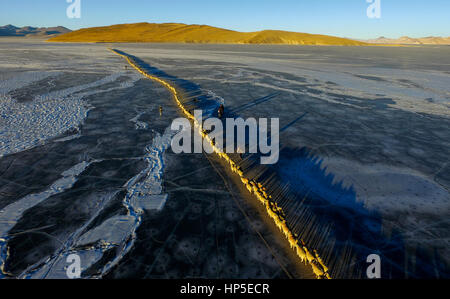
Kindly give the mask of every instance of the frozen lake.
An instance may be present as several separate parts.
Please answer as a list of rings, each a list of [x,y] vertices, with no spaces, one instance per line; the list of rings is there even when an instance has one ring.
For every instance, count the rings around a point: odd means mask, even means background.
[[[243,117],[279,117],[282,129],[280,162],[272,168],[281,182],[290,184],[291,193],[303,200],[302,204],[314,221],[307,235],[314,248],[330,253],[327,262],[342,270],[335,270],[335,277],[362,277],[366,255],[376,253],[382,256],[384,277],[449,277],[450,179],[450,47],[317,47],[237,45],[101,44],[50,44],[35,40],[1,38],[0,46],[0,240],[3,277],[65,278],[66,257],[72,253],[81,255],[84,277],[133,278],[311,278],[310,268],[301,265],[263,211],[214,157],[202,155],[174,155],[170,149],[170,123],[181,115],[168,91],[158,84],[145,79],[106,49],[111,46],[137,57],[152,67],[196,85],[213,100],[223,100],[228,113]],[[298,207],[290,203],[285,207],[289,213],[298,215]],[[316,238],[326,230],[326,241]],[[352,259],[342,260],[347,249]],[[299,230],[309,225],[300,221]]]

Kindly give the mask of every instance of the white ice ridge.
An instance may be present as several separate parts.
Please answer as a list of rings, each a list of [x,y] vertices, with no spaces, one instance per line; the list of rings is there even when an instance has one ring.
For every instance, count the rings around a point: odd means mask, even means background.
[[[0,95],[0,158],[7,155],[27,150],[36,146],[44,144],[49,140],[63,134],[71,129],[78,128],[87,116],[90,108],[83,98],[95,94],[107,92],[118,89],[122,89],[132,87],[141,78],[134,74],[131,75],[120,72],[108,76],[95,82],[65,89],[38,96],[32,101],[20,103],[6,95],[4,96]],[[105,89],[93,89],[94,88],[116,81],[118,77],[129,76],[129,80],[122,82],[118,86]],[[2,90],[5,91],[17,88],[17,80],[10,79],[11,85],[3,84]],[[41,79],[45,75],[39,75]],[[84,91],[91,88],[92,90]]]
[[[148,123],[144,122],[139,120],[141,116],[145,114],[145,112],[136,112],[138,113],[134,118],[130,119],[130,122],[133,122],[135,125],[135,129],[138,130],[144,130],[148,129],[149,126]]]
[[[77,246],[81,246],[94,243],[102,244],[102,247],[107,248],[112,245],[118,246],[120,250],[115,259],[107,264],[101,272],[101,276],[105,274],[116,265],[117,265],[133,246],[136,238],[135,234],[142,221],[141,216],[144,210],[161,210],[167,199],[167,194],[162,194],[162,179],[164,164],[164,153],[170,146],[174,133],[169,126],[165,131],[163,135],[158,134],[153,140],[152,145],[146,148],[146,154],[144,157],[149,166],[127,182],[125,186],[128,191],[124,199],[123,204],[128,210],[127,216],[115,216],[105,221],[101,225],[86,233],[78,239]],[[86,250],[81,253],[85,254]]]
[[[8,256],[7,247],[8,233],[17,223],[21,218],[24,212],[42,202],[50,197],[63,192],[73,187],[79,175],[84,172],[91,163],[86,162],[84,161],[67,170],[60,175],[63,177],[56,181],[46,190],[40,193],[31,194],[15,202],[0,210],[0,271],[1,269],[0,278],[3,272],[3,266]]]
[[[202,90],[207,93],[207,95],[217,102],[219,104],[217,105],[224,104],[225,102],[225,101],[222,97],[218,95],[214,92],[210,90]]]
[[[208,116],[212,116],[216,111],[216,110],[220,105],[224,105],[225,104],[225,100],[214,92],[210,90],[208,90],[202,89],[203,93],[204,91],[208,96],[210,100],[215,101],[216,105],[214,105],[211,109],[204,111],[204,114]]]
[[[144,158],[148,165],[143,171],[129,181],[126,185],[128,192],[125,200],[125,204],[129,211],[139,213],[146,209],[152,210],[153,209],[160,210],[163,206],[168,195],[162,195],[162,177],[164,164],[163,154],[170,146],[174,131],[173,132],[170,127],[166,129],[163,135],[157,134],[153,141],[153,145],[146,147],[146,154]]]
[[[67,264],[66,260],[69,255],[76,254],[80,256],[82,272],[88,269],[102,258],[104,253],[109,249],[117,248],[117,256],[103,267],[99,272],[100,277],[109,272],[130,250],[133,246],[136,238],[135,234],[142,221],[141,216],[144,210],[161,210],[167,199],[167,194],[163,194],[162,181],[164,162],[164,153],[170,146],[172,137],[175,133],[168,126],[163,135],[157,134],[152,144],[146,148],[146,153],[143,158],[149,164],[146,168],[126,183],[124,187],[128,190],[123,202],[128,211],[127,215],[116,215],[106,220],[101,224],[86,232],[85,230],[99,214],[109,199],[102,200],[102,204],[97,213],[82,227],[75,232],[53,256],[32,266],[19,277],[26,278],[57,278],[62,279],[67,278],[66,272]]]

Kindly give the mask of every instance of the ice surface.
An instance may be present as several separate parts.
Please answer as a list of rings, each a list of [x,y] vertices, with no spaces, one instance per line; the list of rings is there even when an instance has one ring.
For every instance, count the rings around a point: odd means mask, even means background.
[[[0,199],[9,204],[28,197],[19,196],[16,188],[32,197],[40,192],[26,190],[29,184],[45,193],[57,183],[51,168],[58,167],[57,176],[67,168],[67,161],[97,161],[76,185],[53,195],[25,213],[19,204],[15,229],[6,223],[2,227],[19,235],[0,237],[13,253],[6,266],[14,272],[13,277],[36,278],[65,278],[66,257],[73,252],[81,256],[85,277],[127,278],[131,277],[164,278],[206,277],[255,278],[285,277],[272,255],[242,216],[221,178],[202,155],[172,155],[167,146],[169,135],[164,131],[171,119],[179,116],[168,91],[130,71],[123,71],[125,63],[107,52],[103,45],[65,45],[42,44],[29,42],[0,45],[1,108],[0,133],[2,156],[0,163]],[[448,255],[450,165],[449,161],[449,76],[447,48],[359,48],[196,45],[141,45],[125,44],[121,48],[168,73],[201,86],[201,91],[226,107],[226,112],[245,117],[279,117],[282,128],[303,114],[302,120],[287,127],[280,137],[281,145],[292,151],[293,157],[280,156],[286,165],[285,178],[309,190],[319,190],[326,203],[322,208],[328,221],[345,236],[353,236],[353,248],[364,248],[371,238],[359,232],[373,227],[361,219],[359,212],[375,212],[382,225],[380,233],[387,238],[398,233],[410,256],[398,255],[398,261],[410,260],[412,270],[425,251],[430,262],[444,267],[428,270],[427,275],[442,275]],[[296,269],[289,252],[277,243],[280,238],[269,229],[252,205],[247,205],[239,190],[233,189],[234,194],[268,242],[289,270]],[[355,199],[346,218],[332,218],[346,198],[346,187]],[[297,148],[305,148],[322,166],[307,164],[309,158],[298,155]],[[14,94],[29,90],[33,96],[33,101],[14,100]],[[41,228],[48,236],[32,234]],[[160,105],[165,107],[162,117],[157,111]],[[75,221],[58,218],[59,213]],[[50,227],[56,220],[59,228]],[[297,277],[309,277],[304,272]]]
[[[115,90],[128,88],[141,78],[136,75],[132,75],[130,79],[121,83],[116,87],[86,91],[115,81],[119,78],[125,76],[123,72],[118,72],[95,82],[73,87],[63,90],[55,91],[47,94],[36,96],[33,101],[22,102],[18,102],[8,96],[0,96],[0,123],[1,127],[0,136],[0,157],[32,148],[39,145],[45,144],[48,140],[80,126],[91,108],[83,99],[91,95]],[[11,79],[3,83],[2,91],[10,91],[23,86],[24,77],[29,81],[25,81],[29,84],[31,79],[38,81],[54,75],[53,73],[26,73],[26,76],[21,75],[17,78]]]
[[[51,72],[33,71],[29,71],[20,74],[14,77],[0,82],[0,97],[5,97],[10,92],[17,89],[22,88],[33,83],[52,77],[56,77],[62,74],[59,72]]]
[[[4,269],[4,263],[8,257],[7,248],[8,233],[17,223],[25,211],[54,195],[61,193],[71,188],[77,180],[77,176],[84,172],[91,163],[84,161],[65,171],[61,174],[62,178],[55,182],[49,189],[37,194],[32,194],[25,197],[4,208],[0,212],[0,263],[1,261],[0,269]]]
[[[162,194],[163,155],[170,145],[171,137],[175,133],[168,127],[163,135],[157,134],[152,144],[147,147],[146,154],[143,158],[149,166],[128,182],[126,186],[128,193],[122,204],[128,209],[128,214],[123,216],[114,216],[88,231],[82,233],[87,224],[80,229],[59,249],[59,253],[44,263],[36,265],[20,275],[27,278],[67,278],[66,269],[67,265],[66,258],[71,254],[77,254],[83,258],[83,264],[82,271],[87,270],[101,258],[105,252],[113,248],[120,248],[119,254],[99,272],[106,273],[119,262],[133,246],[136,231],[141,223],[141,214],[146,210],[161,210],[167,199],[167,194]],[[75,174],[81,170],[80,165],[63,173],[65,175]],[[101,208],[96,214],[101,213]]]
[[[30,195],[13,203],[0,211],[0,236],[5,237],[8,231],[15,225],[22,215],[24,211],[36,205],[50,197],[71,188],[76,181],[76,177],[82,173],[82,172],[91,164],[85,161],[74,166],[61,174],[62,178],[57,181],[47,190],[41,193]]]
[[[320,96],[301,89],[300,94],[315,96],[319,100],[348,105],[342,98],[352,96],[373,100],[381,97],[392,98],[395,103],[389,104],[395,108],[418,113],[422,112],[438,115],[450,116],[450,90],[447,83],[450,75],[444,71],[449,67],[448,62],[439,58],[448,50],[444,47],[430,48],[365,48],[353,49],[333,47],[292,47],[262,46],[257,49],[243,46],[232,46],[222,49],[211,46],[200,48],[193,45],[190,52],[175,46],[170,49],[163,49],[156,45],[152,50],[151,59],[169,59],[183,61],[209,62],[196,65],[192,63],[184,66],[192,70],[191,75],[184,78],[192,80],[212,80],[227,84],[231,83],[265,85],[254,80],[259,76],[249,76],[249,71],[243,76],[241,70],[232,77],[220,76],[221,69],[241,67],[257,70],[268,76],[267,72],[277,72],[297,76],[306,80],[302,81],[276,76],[276,80],[282,80],[291,86],[284,87],[269,85],[273,89],[298,93],[301,86],[313,86],[315,90],[322,92]],[[138,45],[131,49],[132,53],[141,58],[150,57],[149,53]],[[161,68],[169,69],[177,67],[161,61]],[[202,68],[208,68],[208,73],[198,74]],[[433,102],[425,101],[433,98]]]
[[[29,149],[38,145],[44,144],[48,140],[62,134],[71,129],[79,126],[85,118],[89,110],[80,98],[64,99],[57,99],[42,101],[37,101],[20,103],[12,99],[4,98],[0,100],[0,111],[2,119],[2,130],[0,134],[0,157]]]

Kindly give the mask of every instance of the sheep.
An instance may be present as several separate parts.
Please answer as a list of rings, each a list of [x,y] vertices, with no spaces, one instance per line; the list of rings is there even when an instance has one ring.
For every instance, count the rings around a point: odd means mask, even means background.
[[[317,278],[322,278],[324,275],[325,274],[324,271],[321,270],[320,267],[319,267],[314,263],[311,264],[314,274],[315,274]]]
[[[312,263],[315,259],[315,257],[310,253],[308,249],[304,246],[303,248],[306,254],[307,261],[310,263]]]
[[[296,252],[299,257],[303,263],[304,262],[306,261],[306,254],[302,247],[298,245],[296,247]]]
[[[288,240],[290,244],[291,249],[295,249],[297,244],[297,241],[291,234],[288,239]]]
[[[324,272],[328,272],[329,269],[326,267],[324,262],[323,261],[319,256],[317,251],[315,249],[314,252],[316,256],[316,258],[317,260],[324,270]]]

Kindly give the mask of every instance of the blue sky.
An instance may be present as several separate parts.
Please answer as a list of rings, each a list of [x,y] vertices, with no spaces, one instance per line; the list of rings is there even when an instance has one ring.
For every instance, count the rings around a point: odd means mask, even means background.
[[[18,26],[65,26],[71,29],[124,23],[145,22],[178,22],[190,24],[204,24],[241,31],[253,31],[265,29],[275,29],[331,35],[356,38],[395,37],[406,35],[413,37],[436,36],[450,36],[450,0],[381,0],[382,15],[380,19],[369,19],[366,14],[366,9],[370,4],[363,0],[194,0],[81,0],[81,19],[69,19],[66,15],[66,9],[69,4],[64,0],[0,0],[0,25],[12,24]]]

